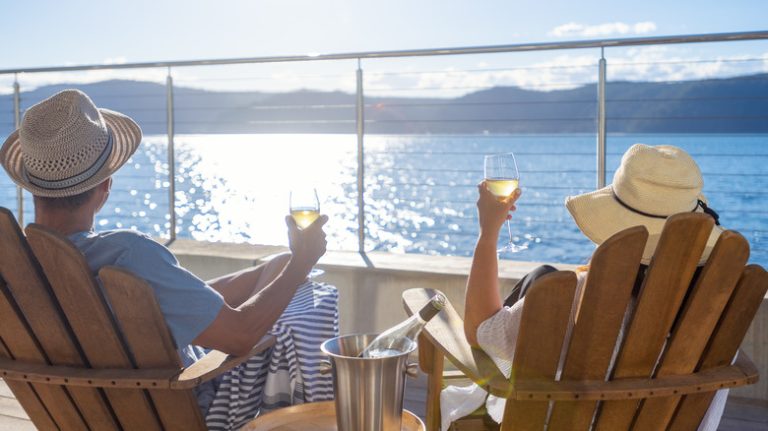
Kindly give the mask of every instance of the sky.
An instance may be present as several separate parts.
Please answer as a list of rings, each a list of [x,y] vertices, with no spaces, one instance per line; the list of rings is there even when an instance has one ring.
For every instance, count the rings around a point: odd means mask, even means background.
[[[0,0],[0,37],[4,42],[0,51],[0,70],[50,66],[329,53],[493,45],[569,40],[768,30],[768,4],[763,0],[735,0],[730,2],[705,0],[658,1],[533,0],[393,0],[381,1],[351,0],[181,0],[83,1]],[[596,63],[600,51],[590,50],[399,60],[367,61],[363,68],[372,72],[368,84],[373,91],[395,90],[399,87],[457,89],[507,83],[546,90],[548,85],[572,85],[591,80],[595,71],[569,73],[567,77],[556,76],[556,71],[518,70],[523,67],[557,67]],[[768,71],[768,41],[607,49],[606,56],[616,77],[644,80],[684,79],[697,77]],[[316,64],[297,64],[259,67],[185,68],[173,72],[179,80],[193,86],[231,88],[238,86],[283,89],[314,86],[350,90],[349,72],[354,75],[355,64],[344,63]],[[162,81],[167,71],[155,69],[138,72],[94,72],[82,74],[26,74],[18,79],[26,88],[48,82],[87,81],[117,77]],[[620,64],[691,60],[751,59],[747,61],[677,66],[629,67]],[[405,72],[440,72],[441,76],[425,73],[415,77],[392,75]],[[0,75],[0,91],[7,90],[12,77]]]

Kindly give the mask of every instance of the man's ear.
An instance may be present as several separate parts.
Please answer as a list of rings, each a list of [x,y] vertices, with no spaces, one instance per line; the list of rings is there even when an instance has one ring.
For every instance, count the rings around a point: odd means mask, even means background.
[[[112,177],[110,176],[105,180],[97,186],[98,190],[104,194],[104,195],[108,195],[110,193],[112,185]]]
[[[109,195],[111,188],[112,184],[112,180],[111,176],[105,180],[96,187],[99,192],[100,192],[100,196],[99,201],[95,210],[97,212],[101,210],[107,199]]]

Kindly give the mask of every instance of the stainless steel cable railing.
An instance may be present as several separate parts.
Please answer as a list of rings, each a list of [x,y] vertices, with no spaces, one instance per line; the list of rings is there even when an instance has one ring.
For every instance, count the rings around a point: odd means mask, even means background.
[[[193,179],[182,183],[186,172],[177,149],[177,134],[205,133],[214,121],[203,118],[208,114],[244,111],[259,114],[248,118],[216,119],[215,124],[229,133],[282,131],[288,129],[354,134],[357,142],[352,149],[355,184],[343,184],[335,191],[355,198],[357,210],[355,221],[358,251],[386,248],[389,228],[412,239],[407,219],[390,216],[387,200],[396,199],[405,206],[395,211],[427,207],[436,218],[430,223],[451,229],[429,227],[418,232],[428,237],[455,236],[470,241],[475,233],[458,224],[456,219],[474,217],[474,184],[482,173],[468,160],[494,148],[494,133],[485,134],[486,128],[513,134],[523,126],[544,132],[552,124],[570,124],[574,133],[585,134],[584,144],[597,137],[595,153],[581,149],[557,152],[572,167],[556,170],[528,167],[522,169],[529,213],[521,211],[519,219],[527,226],[559,224],[568,219],[561,201],[565,195],[586,191],[605,184],[623,151],[608,150],[608,124],[699,122],[706,124],[767,122],[768,116],[752,114],[631,115],[625,113],[649,104],[696,102],[705,108],[710,104],[760,102],[768,97],[741,94],[688,97],[640,97],[617,94],[624,83],[608,81],[608,73],[643,67],[687,67],[719,61],[735,65],[763,65],[766,59],[752,58],[611,62],[604,50],[628,47],[710,42],[726,42],[768,39],[768,31],[735,33],[540,43],[479,47],[295,56],[264,57],[0,70],[0,79],[12,78],[10,106],[0,106],[0,131],[17,126],[25,109],[38,100],[22,91],[24,79],[36,74],[112,70],[166,70],[165,86],[130,93],[89,91],[98,104],[99,98],[121,101],[116,110],[127,111],[143,126],[163,134],[164,138],[154,140],[155,148],[136,164],[151,164],[156,167],[150,176],[137,170],[120,173],[128,179],[145,181],[159,186],[149,193],[134,189],[121,192],[109,203],[117,215],[124,211],[158,235],[165,231],[171,242],[181,230],[192,227],[186,218],[204,199]],[[353,95],[326,101],[293,104],[268,102],[234,107],[231,99],[223,97],[214,103],[200,104],[205,96],[210,103],[210,94],[193,91],[182,85],[184,72],[190,68],[232,65],[260,65],[290,62],[307,64],[354,60],[354,78],[348,67],[344,76]],[[594,63],[563,65],[517,65],[506,67],[477,67],[460,70],[380,70],[375,66],[381,59],[489,54],[600,48]],[[505,81],[491,80],[479,84],[409,85],[407,81],[427,76],[483,76],[489,73],[509,74],[522,71],[538,71],[556,77],[532,86],[538,90],[583,89],[584,97],[573,99],[471,101],[465,100],[447,102],[438,96],[487,90]],[[454,134],[468,124],[478,130],[470,139],[484,144],[474,151],[457,151],[448,143],[437,149],[420,150],[415,144],[406,149],[388,147],[374,138],[396,128],[418,136],[433,132]],[[727,170],[705,171],[704,175],[718,183],[746,178],[760,186],[755,192],[723,188],[704,191],[731,204],[730,197],[765,196],[768,174],[763,173]],[[275,76],[263,74],[195,79],[205,86],[269,82]],[[727,159],[768,158],[768,154],[722,152],[693,154],[694,158]],[[530,240],[565,241],[575,241],[577,231],[555,235],[545,229],[530,232]],[[720,210],[724,217],[765,216],[762,210],[737,206]],[[334,80],[340,75],[321,71],[295,75],[294,79],[310,81]],[[762,250],[765,226],[750,219],[746,226],[759,241],[755,250]],[[532,162],[554,154],[529,148],[515,151]],[[432,167],[397,165],[404,160],[432,160],[438,155],[443,158]],[[124,210],[139,192],[150,211]],[[566,117],[557,110],[564,105],[577,106],[579,115]],[[16,201],[19,220],[26,214],[23,195],[19,189]],[[494,116],[471,116],[471,108],[499,110]],[[407,113],[407,117],[387,117],[388,107]],[[382,78],[400,78],[399,85],[378,85]],[[383,177],[387,186],[398,190],[394,194],[376,185]],[[757,75],[737,78],[746,82],[767,79]],[[209,209],[204,219],[215,224],[215,210]],[[7,197],[12,190],[4,184],[0,194]],[[619,148],[624,144],[619,136],[611,136]],[[446,183],[438,174],[456,176]],[[381,165],[384,156],[393,158],[389,165]],[[416,94],[422,101],[403,100]],[[561,177],[568,176],[569,183],[564,185]],[[432,204],[439,198],[442,208]]]

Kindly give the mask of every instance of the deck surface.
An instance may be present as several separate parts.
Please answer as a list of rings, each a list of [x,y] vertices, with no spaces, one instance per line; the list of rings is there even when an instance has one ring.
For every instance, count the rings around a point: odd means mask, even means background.
[[[733,397],[729,397],[723,418],[719,427],[718,431],[763,431],[768,430],[768,403],[762,403]],[[0,431],[33,431],[35,428],[5,383],[0,379]],[[423,374],[418,380],[408,380],[404,407],[423,418],[425,410],[426,386],[426,379]]]

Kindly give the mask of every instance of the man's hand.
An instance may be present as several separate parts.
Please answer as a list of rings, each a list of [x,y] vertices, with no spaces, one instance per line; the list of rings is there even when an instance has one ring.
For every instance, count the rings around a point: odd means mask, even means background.
[[[326,235],[322,228],[328,222],[328,216],[322,215],[310,225],[304,229],[300,229],[296,224],[295,220],[290,216],[286,216],[286,223],[288,227],[289,248],[292,254],[292,261],[308,273],[321,257],[325,254],[327,244]]]
[[[479,197],[477,203],[481,236],[482,234],[489,235],[496,239],[500,230],[504,222],[511,217],[510,212],[514,212],[516,208],[515,204],[521,193],[519,188],[515,189],[510,196],[502,198],[496,196],[489,191],[486,185],[485,180],[478,185]]]

